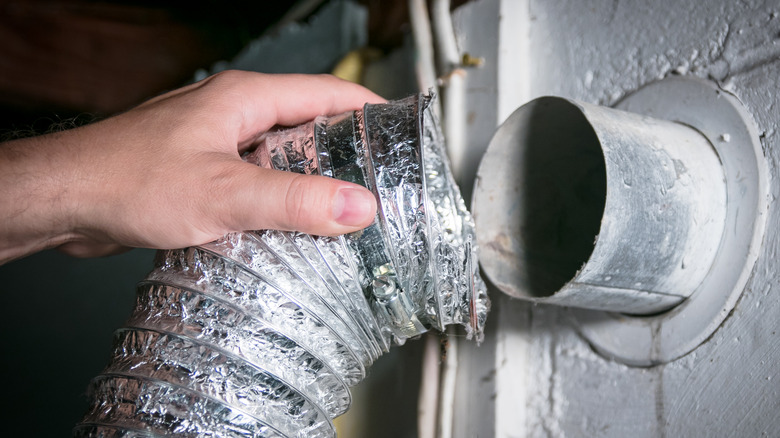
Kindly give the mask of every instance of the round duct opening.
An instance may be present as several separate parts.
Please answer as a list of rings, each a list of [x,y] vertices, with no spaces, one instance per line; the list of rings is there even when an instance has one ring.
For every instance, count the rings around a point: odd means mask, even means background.
[[[549,297],[570,281],[590,258],[601,224],[607,190],[604,158],[598,137],[582,111],[569,100],[547,97],[530,102],[498,131],[492,143],[506,145],[506,153],[495,157],[500,163],[485,162],[480,174],[479,191],[490,190],[487,208],[484,196],[476,198],[475,215],[482,231],[492,234],[483,244],[486,251],[496,256],[493,260],[500,274],[488,269],[491,279],[501,288],[515,295],[533,298]],[[513,177],[504,178],[505,172]]]
[[[630,365],[650,366],[671,361],[688,353],[710,337],[735,306],[749,278],[760,248],[765,226],[768,188],[766,166],[754,121],[738,100],[712,83],[695,78],[671,77],[648,85],[627,97],[614,109],[553,97],[541,98],[528,103],[511,115],[495,134],[480,165],[472,203],[483,271],[495,286],[508,295],[532,302],[569,306],[580,333],[604,356]],[[572,215],[581,221],[578,227],[562,227],[573,222]],[[596,151],[602,156],[603,167],[599,171]],[[556,233],[569,241],[556,242]]]

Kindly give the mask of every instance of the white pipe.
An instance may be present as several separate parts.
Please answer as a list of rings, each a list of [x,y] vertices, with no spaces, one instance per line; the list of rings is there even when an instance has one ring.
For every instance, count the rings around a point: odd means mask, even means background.
[[[463,183],[464,172],[467,154],[465,141],[466,115],[465,79],[466,71],[461,65],[461,58],[457,43],[450,13],[450,0],[433,0],[432,5],[432,21],[434,33],[434,39],[439,69],[439,84],[442,90],[442,123],[454,177],[459,184]]]
[[[437,65],[439,72],[448,72],[460,65],[460,55],[457,44],[450,14],[450,0],[433,0],[431,13],[433,20],[432,22],[434,35],[434,40],[436,45]]]
[[[453,435],[454,403],[456,388],[456,381],[458,365],[458,337],[453,330],[447,330],[447,348],[443,364],[441,383],[439,406],[439,431],[438,438],[451,438]]]
[[[418,401],[418,418],[417,420],[418,438],[436,438],[438,406],[440,369],[440,352],[441,348],[438,333],[429,333],[424,336],[425,341],[423,354],[421,386]]]
[[[421,92],[426,92],[430,90],[438,92],[437,78],[434,60],[433,38],[430,23],[428,12],[425,0],[409,0],[410,19],[411,23],[416,55],[415,69],[418,85]],[[437,116],[441,115],[440,111],[437,111]]]

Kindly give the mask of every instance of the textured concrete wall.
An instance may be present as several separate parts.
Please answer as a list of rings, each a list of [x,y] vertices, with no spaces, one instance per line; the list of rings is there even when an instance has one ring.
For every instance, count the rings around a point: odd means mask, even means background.
[[[609,106],[646,84],[674,74],[695,76],[711,80],[738,97],[756,122],[770,175],[768,228],[756,266],[734,311],[707,342],[677,361],[650,368],[633,368],[604,359],[577,333],[565,309],[530,305],[493,294],[495,305],[486,342],[482,347],[463,346],[460,351],[459,391],[455,399],[457,436],[635,436],[780,436],[780,280],[777,254],[780,243],[780,209],[776,201],[780,186],[780,137],[777,133],[780,110],[780,1],[628,1],[608,0],[584,2],[573,0],[521,1],[484,0],[462,6],[455,16],[461,47],[477,57],[486,52],[486,62],[497,69],[469,75],[470,110],[476,113],[468,136],[473,148],[483,149],[492,133],[484,127],[501,122],[502,81],[511,76],[528,82],[524,94],[510,97],[521,101],[543,95],[557,95]],[[517,59],[518,54],[526,43],[528,55]],[[491,53],[490,44],[498,39],[498,50]],[[500,35],[514,35],[516,40],[501,39]],[[497,84],[495,89],[480,84]]]

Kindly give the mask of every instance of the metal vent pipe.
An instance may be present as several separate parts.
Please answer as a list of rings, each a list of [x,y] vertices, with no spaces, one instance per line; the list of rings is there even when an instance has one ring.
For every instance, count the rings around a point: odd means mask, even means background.
[[[690,297],[710,271],[720,246],[726,221],[726,181],[719,156],[708,139],[697,130],[683,124],[556,97],[544,97],[532,101],[515,111],[497,131],[480,165],[473,203],[482,265],[488,278],[501,290],[513,296],[537,302],[642,315],[652,314],[670,309]]]

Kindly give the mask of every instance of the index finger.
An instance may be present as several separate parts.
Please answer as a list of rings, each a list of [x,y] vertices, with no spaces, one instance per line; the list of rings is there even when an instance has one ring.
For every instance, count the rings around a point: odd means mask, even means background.
[[[226,73],[226,80],[234,80],[241,113],[239,136],[239,143],[256,138],[257,134],[265,131],[276,125],[292,126],[309,121],[320,115],[333,115],[362,108],[365,103],[383,103],[387,101],[363,86],[328,75],[313,75],[291,74],[278,75],[236,71]]]

